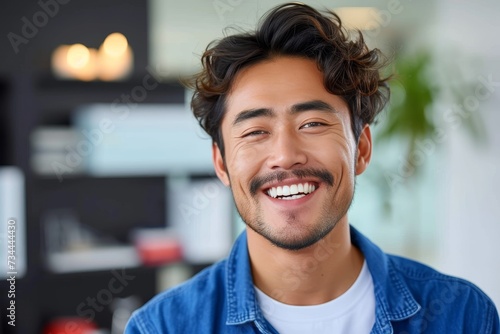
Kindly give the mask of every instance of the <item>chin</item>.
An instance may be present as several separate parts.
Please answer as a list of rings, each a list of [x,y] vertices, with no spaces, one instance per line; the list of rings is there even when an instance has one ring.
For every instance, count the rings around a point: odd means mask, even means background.
[[[269,227],[266,223],[259,221],[253,224],[247,224],[251,229],[275,246],[282,249],[296,251],[308,248],[324,238],[333,230],[337,223],[338,222],[327,221],[323,220],[323,222],[313,227],[306,227],[298,224],[297,220],[290,223],[286,222],[287,226],[279,229]]]

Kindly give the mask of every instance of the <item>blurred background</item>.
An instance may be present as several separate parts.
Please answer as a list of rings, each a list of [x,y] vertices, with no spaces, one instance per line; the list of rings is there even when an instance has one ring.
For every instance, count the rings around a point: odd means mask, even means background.
[[[234,209],[230,192],[215,179],[210,156],[210,140],[198,127],[189,110],[190,92],[179,85],[179,79],[199,70],[199,57],[208,43],[240,29],[252,29],[264,12],[284,1],[202,0],[99,1],[95,0],[24,0],[10,3],[1,11],[0,78],[0,308],[2,316],[0,331],[7,333],[75,333],[84,329],[94,333],[121,333],[131,312],[158,293],[186,279],[226,255],[243,226]],[[420,1],[400,0],[302,1],[315,7],[335,10],[349,29],[361,29],[370,47],[378,47],[393,60],[386,73],[394,73],[391,102],[374,127],[374,156],[369,170],[357,179],[356,197],[350,212],[350,222],[388,252],[403,255],[424,262],[448,274],[466,278],[481,287],[500,306],[500,202],[498,192],[500,185],[500,135],[496,128],[500,121],[500,43],[498,39],[500,5],[499,1],[431,0]],[[5,311],[10,302],[8,277],[15,269],[15,327],[8,325]],[[16,226],[15,268],[8,266],[9,224]]]

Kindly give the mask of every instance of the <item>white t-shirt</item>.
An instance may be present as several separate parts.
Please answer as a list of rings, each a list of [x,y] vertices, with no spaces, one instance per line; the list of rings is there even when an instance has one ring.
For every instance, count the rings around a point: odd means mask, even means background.
[[[330,334],[335,333],[352,333],[361,334],[370,332],[375,322],[375,298],[372,277],[365,261],[358,277],[352,286],[343,294],[335,299],[323,304],[307,306],[296,306],[284,304],[271,298],[255,287],[257,300],[265,318],[280,334],[295,334],[312,333],[319,334],[326,333]]]

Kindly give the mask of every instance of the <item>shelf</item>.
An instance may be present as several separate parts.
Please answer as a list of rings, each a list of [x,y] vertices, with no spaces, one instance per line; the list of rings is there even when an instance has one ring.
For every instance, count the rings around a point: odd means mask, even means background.
[[[141,266],[141,261],[134,246],[114,246],[112,247],[105,247],[93,249],[70,252],[51,253],[47,257],[47,263],[48,269],[55,273],[64,273],[83,272],[105,270],[109,270],[119,268],[133,268]]]

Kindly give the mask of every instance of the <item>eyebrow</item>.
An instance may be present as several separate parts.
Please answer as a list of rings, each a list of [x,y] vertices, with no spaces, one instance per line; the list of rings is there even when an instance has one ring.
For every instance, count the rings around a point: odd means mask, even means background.
[[[339,113],[334,107],[327,103],[323,101],[319,100],[313,100],[299,103],[293,105],[288,113],[293,114],[314,110],[331,113]],[[242,111],[238,114],[233,122],[233,126],[249,119],[260,117],[267,117],[272,118],[276,116],[275,112],[271,109],[267,108],[259,108],[255,109],[251,109]]]
[[[259,109],[255,109],[245,110],[239,113],[233,122],[233,126],[246,120],[259,117],[271,117],[269,118],[275,117],[275,114],[273,110],[268,108],[257,108]]]
[[[327,103],[323,101],[319,100],[312,100],[293,105],[291,109],[291,114],[294,114],[306,111],[314,110],[319,111],[338,113],[338,112],[334,107]]]

